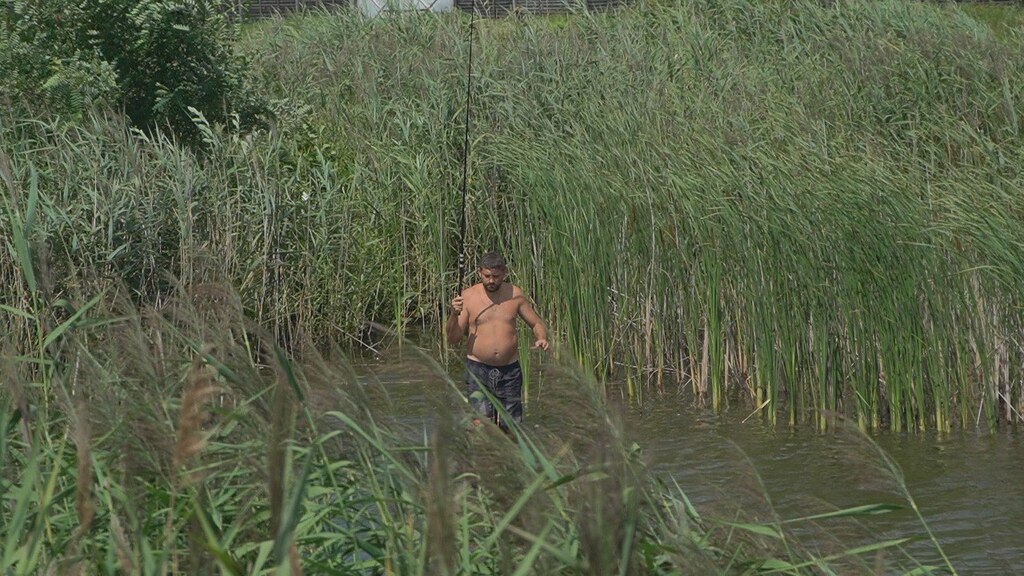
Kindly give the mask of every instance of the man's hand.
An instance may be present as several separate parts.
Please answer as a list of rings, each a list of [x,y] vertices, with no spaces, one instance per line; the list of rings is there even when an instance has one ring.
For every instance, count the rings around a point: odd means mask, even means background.
[[[548,341],[542,338],[537,340],[534,345],[532,349],[539,349],[544,351],[548,350],[550,346]]]
[[[446,337],[449,344],[454,345],[458,343],[463,337],[466,330],[466,325],[459,322],[464,308],[463,299],[461,295],[456,295],[451,302],[451,306],[452,312],[449,316],[446,326]]]

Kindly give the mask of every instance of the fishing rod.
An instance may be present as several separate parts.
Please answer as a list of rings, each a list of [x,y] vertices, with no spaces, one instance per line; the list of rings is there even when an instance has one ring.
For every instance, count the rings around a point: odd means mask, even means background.
[[[471,100],[474,26],[476,14],[476,0],[472,0],[471,9],[471,17],[469,25],[469,50],[466,81],[466,104],[464,124],[464,132],[462,178],[460,229],[460,243],[458,263],[457,293],[461,295],[466,269],[465,257],[466,239],[466,208],[468,192],[468,162],[470,150],[470,138],[469,134],[471,114]]]

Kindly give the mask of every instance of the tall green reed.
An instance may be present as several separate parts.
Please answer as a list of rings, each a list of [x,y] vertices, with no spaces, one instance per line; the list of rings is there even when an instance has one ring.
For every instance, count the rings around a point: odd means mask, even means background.
[[[891,2],[760,4],[711,0],[686,4],[646,5],[605,14],[480,23],[475,70],[468,242],[469,255],[501,248],[562,343],[600,378],[624,378],[637,398],[672,383],[720,407],[750,397],[770,421],[813,421],[825,428],[829,410],[849,414],[866,427],[994,427],[1020,419],[1019,349],[1011,345],[1020,326],[1021,232],[1020,44],[949,8]],[[123,277],[139,301],[160,301],[175,281],[198,282],[223,272],[238,289],[243,307],[269,325],[354,345],[376,345],[369,322],[422,331],[438,324],[454,286],[466,46],[465,19],[458,15],[365,21],[353,16],[312,14],[253,25],[245,39],[265,88],[276,96],[277,122],[270,130],[242,137],[195,117],[207,143],[204,157],[195,156],[160,136],[144,138],[113,119],[94,115],[78,127],[12,119],[0,130],[19,191],[38,172],[39,205],[50,211],[33,226],[36,241],[51,244],[51,259],[80,284],[103,288]],[[3,275],[24,283],[18,264],[5,258]]]

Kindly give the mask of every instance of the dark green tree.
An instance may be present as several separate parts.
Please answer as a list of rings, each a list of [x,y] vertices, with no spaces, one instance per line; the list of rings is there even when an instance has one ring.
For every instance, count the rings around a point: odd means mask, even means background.
[[[211,123],[228,123],[232,115],[243,130],[261,121],[264,108],[248,81],[248,67],[243,57],[233,51],[237,25],[227,18],[228,6],[217,0],[2,0],[0,17],[0,83],[12,104],[31,109],[38,103],[51,113],[80,112],[90,101],[104,101],[121,107],[134,125],[146,129],[167,128],[183,141],[197,143],[199,134],[194,125],[189,108],[197,110]]]

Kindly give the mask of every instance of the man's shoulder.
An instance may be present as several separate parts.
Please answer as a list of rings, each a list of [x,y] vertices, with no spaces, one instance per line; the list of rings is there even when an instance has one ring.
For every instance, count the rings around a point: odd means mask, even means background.
[[[464,289],[462,295],[464,299],[471,301],[476,301],[484,297],[486,292],[482,284],[474,284]]]

